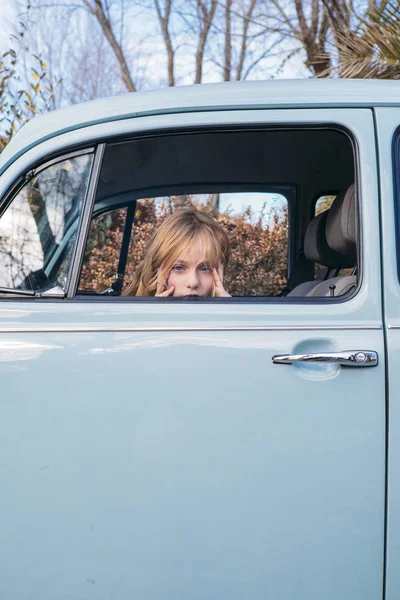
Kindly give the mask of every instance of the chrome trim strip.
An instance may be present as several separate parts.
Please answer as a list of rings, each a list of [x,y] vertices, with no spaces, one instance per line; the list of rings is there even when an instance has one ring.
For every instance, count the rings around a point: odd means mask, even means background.
[[[76,292],[79,282],[81,267],[90,225],[92,211],[94,203],[102,162],[106,144],[98,144],[95,154],[91,172],[89,185],[77,234],[77,241],[72,261],[72,266],[66,291],[66,298],[73,298]]]
[[[58,326],[52,327],[23,327],[19,328],[11,327],[0,327],[0,333],[55,333],[57,332],[64,333],[106,332],[189,332],[209,332],[242,331],[246,332],[257,331],[331,331],[338,330],[342,331],[355,330],[382,330],[381,326],[371,326],[281,326],[222,326],[212,327],[208,326],[202,327],[157,326],[139,327],[141,326],[126,327],[86,326],[78,327],[80,326],[62,327]]]

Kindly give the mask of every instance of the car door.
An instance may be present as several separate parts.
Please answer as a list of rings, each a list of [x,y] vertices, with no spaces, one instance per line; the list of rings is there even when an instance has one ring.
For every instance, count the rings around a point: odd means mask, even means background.
[[[71,598],[127,598],[164,599],[243,598],[378,600],[382,597],[383,571],[385,453],[385,357],[382,324],[378,191],[373,116],[368,109],[307,109],[168,116],[168,127],[207,127],[211,124],[337,125],[353,135],[360,202],[361,256],[361,283],[355,296],[338,302],[309,303],[300,299],[289,302],[178,303],[77,299],[3,299],[0,308],[0,440],[1,517],[0,594],[4,600]],[[371,368],[348,367],[333,363],[273,363],[272,356],[338,353],[376,351],[379,363]],[[113,123],[113,133],[159,129],[163,116]],[[4,190],[27,161],[23,156],[1,181]],[[87,140],[102,139],[104,127],[88,128]],[[79,238],[76,255],[84,250],[84,237]],[[85,198],[89,207],[94,184]]]

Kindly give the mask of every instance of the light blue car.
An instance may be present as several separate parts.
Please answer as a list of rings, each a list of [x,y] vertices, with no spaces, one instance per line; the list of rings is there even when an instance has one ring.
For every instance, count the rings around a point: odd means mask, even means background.
[[[400,290],[399,278],[400,98],[399,82],[306,80],[203,85],[132,94],[71,107],[32,120],[0,155],[0,600],[398,600],[400,593]],[[188,206],[207,211],[230,235],[232,260],[224,282],[232,297],[148,297],[129,294],[128,283],[153,234],[166,215]]]

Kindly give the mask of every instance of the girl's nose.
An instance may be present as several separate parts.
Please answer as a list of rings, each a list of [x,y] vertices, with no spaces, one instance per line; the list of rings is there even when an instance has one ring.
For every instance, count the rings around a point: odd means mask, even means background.
[[[188,278],[186,284],[189,289],[196,289],[198,286],[198,280],[197,273],[195,272],[189,272],[188,274]]]

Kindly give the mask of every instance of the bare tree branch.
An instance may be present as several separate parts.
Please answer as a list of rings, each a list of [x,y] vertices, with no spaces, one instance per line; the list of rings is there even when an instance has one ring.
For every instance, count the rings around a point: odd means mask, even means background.
[[[268,48],[258,57],[248,66],[243,76],[242,75],[242,80],[246,80],[250,73],[264,58],[273,56],[270,54],[274,47],[278,47],[280,44],[282,40],[278,39],[273,45]]]
[[[276,24],[274,31],[300,42],[306,54],[305,64],[314,74],[318,75],[330,68],[330,55],[326,49],[329,31],[333,21],[329,18],[325,3],[340,2],[346,2],[346,0],[310,0],[289,0],[285,4],[285,11],[283,7],[283,0],[270,0],[278,14],[272,17]]]
[[[293,33],[295,37],[297,37],[299,33],[297,29],[292,22],[292,21],[286,14],[282,8],[280,2],[280,0],[271,0],[272,5],[276,8],[283,19],[283,21],[289,29]]]
[[[109,8],[106,0],[93,0],[93,4],[88,0],[82,0],[83,4],[96,19],[99,23],[105,36],[107,39],[117,59],[121,72],[123,81],[129,92],[135,92],[136,88],[133,81],[121,46],[118,42],[114,34],[110,18],[109,17]]]
[[[300,29],[302,36],[303,42],[308,42],[310,36],[310,32],[307,24],[303,10],[302,4],[302,0],[294,0],[295,8],[297,13]]]

